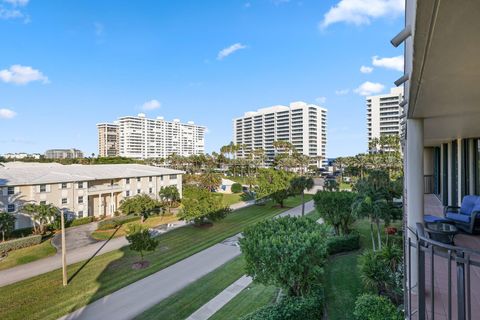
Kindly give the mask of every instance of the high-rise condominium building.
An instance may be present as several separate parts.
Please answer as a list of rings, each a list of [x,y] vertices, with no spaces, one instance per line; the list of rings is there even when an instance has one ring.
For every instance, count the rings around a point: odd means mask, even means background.
[[[244,150],[240,151],[238,155],[241,157],[247,157],[251,151],[255,149],[264,149],[266,154],[266,163],[268,164],[272,162],[277,152],[273,145],[273,141],[285,141],[290,142],[299,153],[313,157],[321,157],[322,161],[316,160],[312,160],[319,166],[323,166],[326,162],[326,151],[327,137],[326,133],[327,125],[327,109],[312,104],[308,104],[304,102],[294,102],[287,106],[280,105],[261,109],[255,112],[248,112],[242,117],[233,120],[234,133],[233,140],[235,144],[244,146]]]
[[[98,134],[98,145],[99,149],[98,152],[98,156],[103,157],[113,157],[119,155],[119,125],[115,123],[112,124],[108,123],[101,123],[97,124]]]
[[[391,93],[380,95],[366,97],[367,113],[368,147],[371,153],[370,144],[373,138],[379,138],[385,135],[399,135],[402,133],[401,116],[403,112],[403,108],[399,104],[403,98],[403,87],[392,88],[390,92]]]
[[[196,125],[192,122],[184,123],[180,123],[180,120],[166,121],[162,116],[155,119],[147,118],[144,113],[137,116],[126,116],[118,119],[119,133],[119,155],[121,156],[141,159],[154,158],[165,158],[172,154],[186,156],[204,154],[205,150],[205,135],[206,127]]]
[[[45,154],[45,158],[50,159],[70,159],[83,158],[84,156],[83,152],[77,149],[71,148],[73,149],[51,149],[46,151]]]

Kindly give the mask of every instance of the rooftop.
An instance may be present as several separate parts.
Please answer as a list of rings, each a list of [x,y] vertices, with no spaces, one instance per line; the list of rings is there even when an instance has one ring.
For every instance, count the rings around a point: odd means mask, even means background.
[[[164,168],[135,164],[90,165],[81,165],[77,164],[71,165],[63,165],[56,163],[28,163],[14,162],[0,164],[0,186],[32,185],[39,184],[67,182],[103,180],[109,179],[128,178],[163,175],[176,174],[182,174],[182,171]]]

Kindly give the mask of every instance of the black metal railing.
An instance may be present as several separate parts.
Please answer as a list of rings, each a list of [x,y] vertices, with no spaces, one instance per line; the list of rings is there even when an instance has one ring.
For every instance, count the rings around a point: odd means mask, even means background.
[[[446,313],[445,318],[462,320],[471,319],[478,319],[478,314],[472,315],[472,290],[476,291],[480,289],[476,287],[472,288],[472,281],[471,276],[472,268],[480,268],[480,251],[447,244],[432,240],[424,231],[422,224],[417,224],[417,231],[408,228],[414,237],[407,237],[405,267],[406,272],[405,279],[405,313],[407,319],[434,320],[436,315],[435,310],[435,305],[441,302],[435,291],[435,281],[442,283],[441,288],[447,288],[446,296],[447,300]],[[442,262],[446,264],[447,274],[436,272]],[[417,284],[412,283],[412,270],[417,272]],[[418,264],[412,263],[412,257],[416,257]],[[455,291],[453,285],[457,286]]]
[[[424,175],[424,194],[433,194],[434,192],[434,180],[433,175]]]

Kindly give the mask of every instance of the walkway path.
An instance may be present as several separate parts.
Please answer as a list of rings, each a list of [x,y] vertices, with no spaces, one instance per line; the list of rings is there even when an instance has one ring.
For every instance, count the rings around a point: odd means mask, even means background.
[[[212,316],[253,282],[252,278],[247,276],[243,276],[238,280],[224,290],[214,298],[204,305],[185,320],[204,320],[208,319]]]
[[[171,295],[204,276],[242,253],[236,242],[241,234],[237,235],[187,258],[149,276],[100,299],[72,313],[61,318],[60,320],[87,320],[106,319],[127,320],[131,319],[152,307]],[[286,211],[279,216],[301,216],[301,205]],[[313,211],[314,205],[312,200],[306,204],[305,212]]]
[[[67,264],[69,265],[90,259],[92,256],[104,254],[111,251],[117,250],[129,244],[125,237],[114,238],[108,241],[96,241],[85,236],[87,231],[97,226],[94,223],[69,229],[68,228],[66,233],[67,241]],[[56,255],[38,260],[30,263],[21,265],[16,267],[0,271],[0,287],[4,286],[58,269],[62,267],[60,249]],[[180,221],[172,224],[172,226],[166,230],[164,229],[159,229],[159,233],[164,233],[186,225],[185,222]],[[254,202],[241,202],[231,206],[232,210],[238,210],[252,205]]]

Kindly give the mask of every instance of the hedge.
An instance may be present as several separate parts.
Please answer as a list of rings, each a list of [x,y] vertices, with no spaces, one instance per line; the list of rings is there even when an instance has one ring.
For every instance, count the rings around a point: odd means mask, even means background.
[[[368,294],[364,294],[357,299],[354,312],[355,319],[360,320],[400,320],[404,319],[401,313],[397,309],[395,305],[388,299],[384,297],[376,295]]]
[[[33,227],[26,227],[28,228],[23,228],[17,229],[11,232],[10,237],[11,238],[17,238],[24,237],[32,235],[33,231]]]
[[[0,252],[7,252],[13,250],[15,250],[40,244],[42,240],[42,236],[40,235],[32,235],[34,236],[30,236],[13,240],[7,241],[0,243]]]
[[[236,183],[232,184],[231,188],[231,192],[236,193],[241,193],[243,190],[243,188],[241,184],[239,183]]]
[[[82,218],[78,218],[73,220],[70,224],[71,227],[78,226],[90,223],[94,221],[94,217],[84,217]]]
[[[327,250],[329,255],[345,252],[357,250],[360,248],[360,236],[356,233],[352,233],[352,234],[340,236],[336,236],[332,237],[327,240]]]
[[[313,294],[306,297],[286,297],[278,303],[266,306],[241,318],[241,320],[280,320],[278,319],[287,320],[313,320],[322,319],[323,300],[320,295]]]
[[[97,230],[108,230],[116,228],[124,224],[131,222],[140,220],[141,218],[140,216],[128,215],[129,216],[124,216],[116,217],[114,218],[101,221],[98,224]]]

